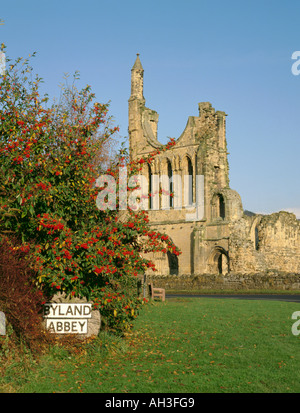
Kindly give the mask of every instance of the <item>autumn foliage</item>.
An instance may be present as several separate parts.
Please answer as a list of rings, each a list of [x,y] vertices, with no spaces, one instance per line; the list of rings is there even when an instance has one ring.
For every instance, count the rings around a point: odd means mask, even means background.
[[[149,268],[155,269],[151,261],[145,258],[145,252],[158,251],[179,253],[166,235],[149,230],[147,212],[129,210],[120,218],[118,210],[99,210],[95,204],[100,188],[94,184],[101,174],[112,174],[118,180],[118,172],[120,164],[128,161],[125,154],[113,160],[107,158],[108,148],[119,128],[112,126],[108,113],[108,104],[97,103],[89,85],[80,91],[73,87],[64,88],[60,102],[48,107],[47,96],[40,96],[39,91],[41,79],[34,76],[28,61],[21,59],[12,64],[7,58],[9,68],[0,80],[0,233],[2,239],[13,236],[21,240],[19,247],[28,251],[36,285],[49,299],[59,291],[69,296],[84,297],[93,302],[110,328],[119,331],[129,328],[144,300],[137,293],[137,276]],[[128,176],[139,172],[142,163],[152,161],[150,157],[128,165]]]
[[[29,252],[27,248],[18,247],[19,243],[12,241],[8,242],[5,238],[0,241],[0,308],[5,314],[6,320],[12,326],[17,339],[24,341],[31,350],[35,350],[40,347],[41,342],[46,342],[48,338],[42,326],[42,315],[41,313],[42,303],[45,298],[42,291],[36,288],[34,284],[34,273],[28,264],[28,254]]]

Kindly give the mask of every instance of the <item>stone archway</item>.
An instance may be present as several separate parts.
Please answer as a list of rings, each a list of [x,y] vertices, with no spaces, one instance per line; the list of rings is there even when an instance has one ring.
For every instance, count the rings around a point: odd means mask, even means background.
[[[178,275],[179,272],[178,257],[174,254],[169,251],[167,251],[167,255],[169,268],[169,275]]]
[[[228,253],[221,247],[218,246],[213,248],[209,257],[208,262],[209,269],[210,273],[215,274],[224,275],[228,274],[229,270],[229,262]]]

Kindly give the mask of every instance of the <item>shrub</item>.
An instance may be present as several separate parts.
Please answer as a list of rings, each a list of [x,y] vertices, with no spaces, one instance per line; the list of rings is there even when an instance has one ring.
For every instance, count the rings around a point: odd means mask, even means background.
[[[100,174],[110,174],[118,180],[119,163],[124,161],[124,153],[112,163],[107,158],[107,149],[119,128],[111,126],[111,119],[107,117],[108,105],[97,103],[89,85],[79,92],[74,86],[63,89],[61,102],[46,107],[47,97],[39,97],[39,78],[32,79],[32,70],[27,61],[18,60],[15,64],[9,64],[9,69],[2,78],[0,88],[0,234],[14,234],[22,243],[22,248],[28,248],[31,258],[32,275],[45,295],[50,298],[58,292],[71,296],[86,298],[99,308],[109,327],[119,331],[128,328],[144,301],[137,294],[137,276],[150,268],[155,269],[151,261],[145,258],[144,252],[158,251],[179,253],[168,237],[150,230],[146,211],[130,211],[121,220],[117,210],[99,210],[96,205],[96,199],[100,189],[95,184]],[[128,177],[135,173],[147,159],[129,164]],[[110,162],[110,169],[105,169]]]
[[[44,331],[42,325],[42,317],[41,312],[44,299],[42,291],[37,289],[33,284],[34,275],[29,263],[29,249],[21,247],[18,243],[11,241],[4,237],[0,242],[0,308],[5,314],[7,321],[12,327],[18,339],[24,341],[29,348],[36,350],[47,336]]]

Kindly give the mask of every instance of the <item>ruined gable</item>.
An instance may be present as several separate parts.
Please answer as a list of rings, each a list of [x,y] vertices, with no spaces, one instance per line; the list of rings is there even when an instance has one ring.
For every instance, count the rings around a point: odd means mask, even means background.
[[[230,188],[228,158],[226,136],[226,112],[216,111],[209,102],[199,102],[198,107],[198,116],[190,116],[183,131],[175,141],[175,145],[156,156],[150,164],[144,164],[142,174],[147,177],[149,195],[151,191],[151,176],[173,178],[172,190],[176,193],[175,199],[160,197],[155,204],[148,202],[150,223],[155,229],[168,234],[183,253],[176,259],[172,256],[157,255],[152,257],[158,270],[156,275],[194,276],[214,274],[225,276],[236,274],[250,274],[272,270],[277,271],[300,272],[300,224],[293,214],[283,212],[265,216],[255,214],[251,216],[244,214],[242,202],[239,194]],[[131,95],[129,99],[129,123],[130,155],[133,160],[139,158],[165,146],[158,141],[158,112],[146,107],[146,101],[143,94],[143,78],[144,70],[138,55],[131,72]],[[198,176],[203,176],[203,213],[199,214],[199,202],[197,182]],[[174,177],[179,177],[181,192],[176,190],[176,183]],[[194,219],[187,219],[187,216],[194,216]]]

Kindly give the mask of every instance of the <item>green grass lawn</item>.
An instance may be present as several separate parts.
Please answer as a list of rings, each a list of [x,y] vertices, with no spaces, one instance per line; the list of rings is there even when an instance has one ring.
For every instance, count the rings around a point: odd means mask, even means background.
[[[88,344],[85,351],[80,354],[72,354],[61,347],[54,347],[33,366],[18,374],[19,366],[12,366],[0,380],[0,391],[13,391],[21,393],[43,392],[124,393],[200,393],[208,392],[219,393],[239,393],[244,392],[275,393],[300,392],[300,336],[294,336],[290,330],[294,322],[291,318],[293,311],[300,311],[300,304],[276,301],[203,298],[172,298],[163,303],[157,302],[152,305],[146,306],[136,321],[133,332],[125,338],[113,337],[102,331],[97,340]]]

